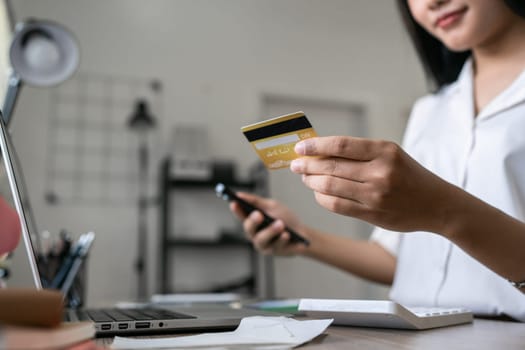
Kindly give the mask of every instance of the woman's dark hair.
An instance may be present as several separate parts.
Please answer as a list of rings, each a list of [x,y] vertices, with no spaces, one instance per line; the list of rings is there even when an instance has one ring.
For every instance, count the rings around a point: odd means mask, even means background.
[[[425,72],[430,81],[438,90],[442,87],[456,80],[461,70],[464,63],[471,53],[470,51],[456,52],[450,50],[438,40],[431,35],[415,21],[410,12],[407,0],[398,0],[397,3],[404,23],[414,44],[415,48],[424,67]],[[525,18],[525,1],[521,0],[504,0],[514,13]]]

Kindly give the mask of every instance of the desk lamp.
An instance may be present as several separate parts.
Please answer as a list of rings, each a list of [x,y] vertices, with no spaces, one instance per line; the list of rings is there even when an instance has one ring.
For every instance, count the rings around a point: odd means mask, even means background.
[[[18,95],[23,82],[36,86],[49,86],[57,84],[67,79],[75,70],[79,61],[79,49],[72,35],[60,25],[47,21],[29,20],[16,25],[9,49],[9,56],[11,67],[7,89],[0,117],[0,135],[3,146],[7,144],[6,136],[8,132],[7,125],[11,118]],[[26,230],[22,230],[22,236],[25,247],[31,260],[34,260],[30,235]],[[15,152],[13,148],[2,147],[3,157],[17,161]],[[36,261],[31,261],[31,267],[36,285],[41,287],[41,282],[37,278]],[[27,198],[21,198],[25,202],[25,208],[32,222],[32,214]],[[17,188],[12,175],[8,178],[11,189]],[[41,249],[37,234],[35,235],[37,247]],[[25,187],[25,183],[18,183],[20,187]],[[30,229],[35,230],[33,221]],[[9,9],[9,1],[4,3]]]
[[[64,81],[72,75],[79,63],[79,49],[75,39],[64,27],[50,21],[34,20],[30,20],[16,24],[9,52],[9,56],[12,68],[9,78],[7,91],[2,110],[5,124],[9,123],[22,83],[41,87],[55,85]]]

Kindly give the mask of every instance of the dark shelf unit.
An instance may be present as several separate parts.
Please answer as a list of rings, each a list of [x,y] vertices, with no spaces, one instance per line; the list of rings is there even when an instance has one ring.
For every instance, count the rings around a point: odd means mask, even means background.
[[[168,156],[161,163],[159,185],[160,213],[160,253],[159,262],[160,280],[159,287],[160,293],[174,293],[170,285],[172,277],[172,267],[169,263],[169,256],[176,249],[218,249],[230,247],[237,247],[250,250],[250,258],[251,276],[234,281],[229,282],[224,285],[205,292],[218,292],[243,285],[249,289],[251,294],[255,294],[257,274],[260,269],[258,255],[248,241],[238,237],[241,232],[219,232],[219,239],[212,240],[177,238],[172,235],[172,223],[176,218],[176,214],[172,214],[171,207],[173,199],[170,193],[175,189],[196,190],[209,188],[213,192],[216,183],[220,181],[233,188],[254,191],[260,185],[260,181],[243,181],[221,178],[213,175],[207,179],[174,178],[171,174],[171,160]]]

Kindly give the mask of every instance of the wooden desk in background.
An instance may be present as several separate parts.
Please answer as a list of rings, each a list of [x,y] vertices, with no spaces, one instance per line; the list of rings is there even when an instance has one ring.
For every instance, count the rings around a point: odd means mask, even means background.
[[[479,350],[525,350],[525,323],[479,319],[475,319],[473,323],[469,324],[419,331],[370,328],[332,326],[324,333],[309,343],[297,348],[301,350],[349,350],[353,349],[366,350],[396,349],[405,350],[468,350],[472,349]],[[98,339],[96,343],[106,345],[111,344],[111,339]]]

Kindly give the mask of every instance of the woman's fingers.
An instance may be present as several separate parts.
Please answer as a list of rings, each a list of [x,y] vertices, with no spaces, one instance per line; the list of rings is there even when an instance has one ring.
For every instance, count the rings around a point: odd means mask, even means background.
[[[282,220],[276,220],[266,227],[261,229],[259,229],[264,219],[262,215],[259,211],[253,211],[243,222],[243,228],[247,238],[252,241],[252,243],[256,249],[264,254],[272,254],[284,251],[290,243],[290,236],[288,232],[284,231],[285,225]]]
[[[343,178],[359,182],[364,182],[369,174],[370,170],[370,166],[369,162],[349,160],[344,158],[334,157],[317,158],[307,157],[303,157],[293,160],[290,166],[291,171],[298,174],[321,175],[325,175]]]
[[[294,149],[297,154],[305,156],[319,156],[338,157],[364,161],[374,159],[380,154],[381,150],[388,142],[368,139],[345,136],[328,136],[326,137],[318,137],[306,139],[301,141],[296,144]]]
[[[248,239],[252,240],[253,238],[256,234],[259,227],[262,223],[264,219],[263,215],[258,211],[254,211],[248,216],[243,220],[243,228],[246,234]]]
[[[368,184],[338,177],[321,175],[303,175],[302,180],[306,186],[314,191],[314,192],[334,197],[334,205],[338,205],[340,201],[336,199],[350,200],[355,203],[360,204],[367,203],[371,188]]]
[[[257,249],[263,252],[267,251],[269,249],[274,250],[274,244],[278,241],[280,236],[283,232],[285,226],[282,220],[276,220],[266,227],[262,229],[258,230],[259,226],[262,222],[262,214],[259,221],[259,216],[255,216],[255,220],[252,220],[252,215],[250,215],[245,226],[245,231],[251,236],[250,238]],[[260,214],[258,211],[256,214]]]
[[[300,227],[300,223],[293,213],[280,203],[272,199],[265,198],[252,194],[244,192],[237,192],[238,196],[260,209],[256,210],[251,213],[245,213],[240,205],[234,201],[230,203],[230,210],[241,220],[246,238],[250,240],[256,249],[265,254],[292,255],[304,251],[304,244],[290,244],[290,234],[285,231],[286,225],[292,225],[289,227]],[[264,221],[263,210],[271,216],[278,219],[272,222],[267,227],[260,227]]]
[[[329,195],[318,192],[314,192],[315,198],[319,205],[333,212],[344,215],[348,216],[355,217],[365,220],[370,217],[374,213],[364,204],[359,202],[352,199]]]
[[[286,251],[290,246],[290,237],[289,233],[285,232],[280,232],[279,234],[273,237],[273,238],[266,247],[262,248],[261,252],[264,254],[268,255],[273,254],[278,254]]]

